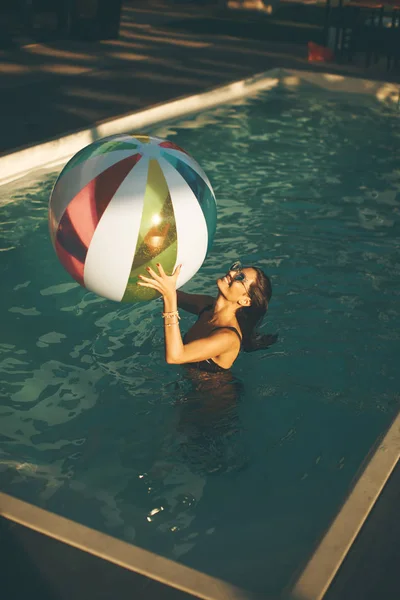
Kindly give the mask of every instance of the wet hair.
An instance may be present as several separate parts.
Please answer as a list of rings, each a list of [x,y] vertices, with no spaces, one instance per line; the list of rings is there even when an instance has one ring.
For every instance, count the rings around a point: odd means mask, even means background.
[[[237,309],[236,316],[242,332],[242,349],[247,352],[250,352],[267,348],[277,341],[279,334],[260,334],[256,329],[261,323],[268,309],[269,302],[272,295],[272,286],[269,278],[259,267],[252,267],[256,272],[256,280],[249,286],[249,294],[251,301],[250,306]]]

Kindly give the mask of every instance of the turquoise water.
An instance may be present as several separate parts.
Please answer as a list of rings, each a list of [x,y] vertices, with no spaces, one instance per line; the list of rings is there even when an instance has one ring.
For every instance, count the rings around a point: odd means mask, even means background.
[[[400,133],[398,113],[375,103],[314,91],[267,93],[147,131],[170,139],[193,154],[207,172],[216,193],[220,214],[214,248],[197,276],[184,288],[188,291],[214,293],[216,279],[234,259],[261,266],[272,278],[274,293],[264,331],[280,333],[280,341],[268,350],[240,356],[234,368],[235,381],[199,386],[188,380],[183,368],[164,364],[161,303],[134,306],[120,305],[99,298],[77,286],[57,263],[47,232],[47,202],[56,172],[0,188],[0,270],[2,283],[0,301],[0,484],[3,491],[253,591],[277,593],[287,585],[310,554],[347,495],[365,460],[399,409],[400,264],[398,249],[400,230]],[[181,319],[185,331],[194,317]]]

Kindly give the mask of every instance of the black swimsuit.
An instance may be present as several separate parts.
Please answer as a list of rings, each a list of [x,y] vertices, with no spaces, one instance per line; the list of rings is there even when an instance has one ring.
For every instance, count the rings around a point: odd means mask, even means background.
[[[200,361],[193,363],[186,363],[186,367],[194,368],[198,370],[205,371],[212,373],[225,372],[230,370],[228,368],[224,368],[219,365],[212,360],[214,359],[205,359],[207,360]],[[234,331],[237,335],[241,344],[242,340],[240,334],[236,328],[231,326],[218,326],[213,328],[210,333],[216,330],[221,329],[228,329]],[[203,313],[212,308],[212,305],[208,305],[201,310],[198,314],[198,320]],[[185,342],[186,334],[183,341]]]

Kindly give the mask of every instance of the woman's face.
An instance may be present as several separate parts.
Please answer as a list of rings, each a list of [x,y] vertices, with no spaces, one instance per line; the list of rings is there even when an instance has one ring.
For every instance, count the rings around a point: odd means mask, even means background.
[[[217,285],[220,292],[227,300],[237,303],[242,303],[245,305],[250,303],[250,298],[248,292],[252,284],[256,282],[257,273],[252,267],[245,267],[240,269],[235,269],[231,268],[225,275],[217,280]]]

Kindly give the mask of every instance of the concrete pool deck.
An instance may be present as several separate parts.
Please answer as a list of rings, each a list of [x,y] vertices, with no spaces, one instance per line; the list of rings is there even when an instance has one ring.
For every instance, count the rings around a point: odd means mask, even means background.
[[[124,6],[119,39],[96,43],[62,40],[49,43],[35,43],[0,51],[0,155],[4,155],[132,112],[190,95],[278,67],[339,74],[382,81],[400,82],[400,72],[385,71],[385,60],[367,69],[362,66],[363,56],[358,57],[353,64],[309,63],[307,59],[307,40],[320,40],[322,28],[300,11],[305,6],[285,3],[275,17],[280,39],[272,41],[266,29],[266,39],[260,39],[270,17],[247,12],[222,10],[215,6],[186,2],[173,3],[161,0],[136,1],[127,0]],[[293,25],[293,7],[298,7],[299,21]],[[293,32],[299,30],[293,42],[282,41],[289,38],[293,40]]]

